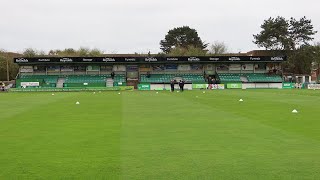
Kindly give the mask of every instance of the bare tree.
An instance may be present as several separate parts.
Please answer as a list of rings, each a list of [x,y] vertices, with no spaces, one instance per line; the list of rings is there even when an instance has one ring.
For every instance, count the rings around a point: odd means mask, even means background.
[[[228,49],[227,45],[223,42],[215,41],[210,47],[208,52],[209,54],[218,55],[228,53]]]

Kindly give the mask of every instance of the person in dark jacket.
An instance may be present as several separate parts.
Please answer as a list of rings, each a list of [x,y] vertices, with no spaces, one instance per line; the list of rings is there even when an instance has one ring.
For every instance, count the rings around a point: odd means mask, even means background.
[[[176,81],[172,80],[170,81],[171,91],[172,92],[174,92],[174,88],[175,82]]]
[[[182,80],[182,91],[184,91],[184,88],[185,82],[186,81]]]
[[[208,88],[206,88],[211,90],[212,88],[213,81],[211,77],[208,77]]]
[[[184,81],[182,80],[179,81],[179,86],[182,93],[184,90]]]
[[[5,84],[1,82],[0,85],[0,91],[5,91]]]
[[[114,79],[115,75],[115,73],[113,71],[111,74],[111,78]]]

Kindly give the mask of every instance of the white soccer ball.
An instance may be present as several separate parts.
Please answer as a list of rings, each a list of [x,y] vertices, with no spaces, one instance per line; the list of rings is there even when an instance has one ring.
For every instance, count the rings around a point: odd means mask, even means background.
[[[76,105],[79,105],[80,103],[81,102],[76,102]]]
[[[297,113],[299,112],[295,109],[291,112],[293,113]]]
[[[156,92],[157,95],[159,92]]]
[[[239,102],[243,102],[243,99],[240,99]]]
[[[53,96],[56,94],[52,93],[52,97]]]
[[[122,93],[119,92],[118,94],[120,95]]]
[[[203,95],[204,94],[207,92],[203,91]]]

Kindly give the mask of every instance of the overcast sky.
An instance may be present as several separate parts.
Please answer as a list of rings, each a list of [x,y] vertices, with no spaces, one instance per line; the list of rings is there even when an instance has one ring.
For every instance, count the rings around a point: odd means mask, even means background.
[[[315,30],[320,31],[320,0],[218,0],[103,0],[0,0],[0,49],[22,52],[26,48],[33,48],[46,51],[52,49],[77,48],[81,47],[98,48],[107,53],[145,53],[149,51],[156,53],[160,51],[159,42],[171,28],[187,25],[197,30],[201,38],[208,43],[216,41],[222,41],[226,43],[232,52],[246,52],[258,48],[253,42],[252,34],[259,33],[262,22],[269,17],[281,16],[298,18],[305,16],[312,20]],[[315,41],[320,41],[320,32],[315,37]]]

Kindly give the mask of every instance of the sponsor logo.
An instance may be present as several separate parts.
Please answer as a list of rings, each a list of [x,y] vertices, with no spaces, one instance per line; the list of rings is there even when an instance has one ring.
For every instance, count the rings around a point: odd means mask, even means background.
[[[94,60],[92,59],[83,58],[83,62],[92,62]]]
[[[178,61],[180,59],[176,58],[167,58],[167,61]]]
[[[16,59],[17,64],[18,63],[22,63],[29,62],[28,59],[22,58],[18,58],[20,59]]]
[[[274,61],[283,61],[285,59],[282,57],[271,57],[271,60]]]
[[[128,62],[135,62],[137,60],[134,58],[125,58],[125,61]]]
[[[209,60],[212,61],[219,61],[221,59],[218,57],[210,57]]]
[[[38,59],[38,62],[50,62],[50,59]]]
[[[192,62],[196,61],[200,61],[200,58],[194,57],[190,57],[189,56],[188,61]]]
[[[39,82],[21,82],[20,85],[24,87],[31,86],[36,87],[34,86],[39,86]]]
[[[239,61],[242,60],[238,57],[230,57],[229,60],[232,61]]]
[[[64,58],[60,59],[60,62],[72,62],[74,61],[70,58]]]
[[[103,60],[101,61],[106,62],[115,62],[116,61],[115,58],[103,58]]]
[[[256,61],[260,61],[262,59],[259,57],[250,57],[250,60]]]
[[[232,83],[231,84],[227,84],[227,88],[234,89],[241,89],[242,88],[242,84]]]
[[[308,89],[318,89],[316,90],[320,89],[320,84],[309,84],[308,87]]]
[[[156,58],[145,58],[145,62],[157,62],[159,60]]]

